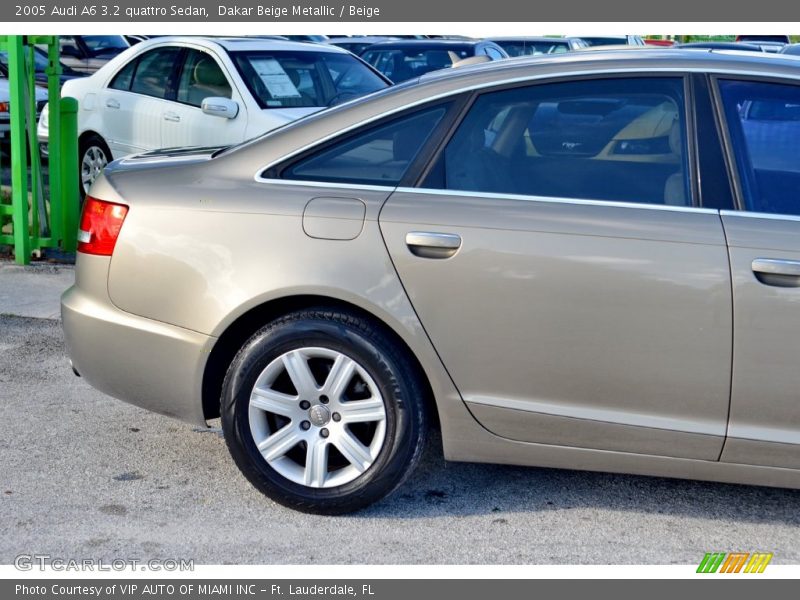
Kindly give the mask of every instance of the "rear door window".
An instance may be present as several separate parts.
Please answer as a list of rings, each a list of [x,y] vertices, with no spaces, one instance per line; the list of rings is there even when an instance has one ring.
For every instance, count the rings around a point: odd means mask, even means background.
[[[769,82],[720,80],[718,83],[724,107],[726,121],[738,171],[743,203],[746,210],[755,212],[792,215],[800,215],[800,86]]]
[[[137,93],[158,98],[167,98],[171,78],[182,49],[175,47],[159,48],[147,52],[139,58],[137,68],[131,86],[131,91]]]
[[[114,77],[110,83],[109,87],[116,90],[129,91],[138,60],[134,59],[124,66]]]
[[[475,102],[449,142],[424,185],[428,187],[465,191],[686,206],[692,205],[687,163],[683,78],[648,78],[603,79],[541,84],[482,94]]]

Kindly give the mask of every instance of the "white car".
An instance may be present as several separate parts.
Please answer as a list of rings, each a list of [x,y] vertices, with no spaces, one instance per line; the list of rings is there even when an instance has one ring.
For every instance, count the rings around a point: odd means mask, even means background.
[[[313,112],[388,87],[391,83],[371,67],[345,50],[332,46],[247,38],[167,37],[144,41],[125,51],[89,77],[65,82],[61,95],[78,98],[80,108],[78,116],[80,183],[83,194],[109,161],[130,154],[165,148],[199,146],[222,146],[238,143]],[[45,153],[48,134],[46,113],[39,121],[39,139]]]

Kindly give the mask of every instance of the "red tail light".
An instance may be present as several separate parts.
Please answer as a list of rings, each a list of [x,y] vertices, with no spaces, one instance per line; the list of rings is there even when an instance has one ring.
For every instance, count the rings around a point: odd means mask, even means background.
[[[106,256],[111,256],[128,210],[127,206],[120,204],[103,201],[87,196],[84,202],[78,234],[78,251],[83,253]]]

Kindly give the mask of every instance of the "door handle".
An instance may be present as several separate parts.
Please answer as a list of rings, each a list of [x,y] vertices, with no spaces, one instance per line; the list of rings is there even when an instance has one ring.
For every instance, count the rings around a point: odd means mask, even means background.
[[[406,234],[405,242],[411,252],[415,255],[424,258],[442,259],[451,257],[456,253],[461,246],[462,240],[460,235],[449,233],[412,231]]]
[[[752,269],[757,279],[763,284],[780,287],[800,287],[800,261],[783,259],[757,258],[752,261]]]
[[[181,118],[180,115],[177,114],[173,112],[166,112],[168,113],[164,113],[164,120],[172,122],[180,122]]]
[[[120,103],[116,100],[112,98],[108,98],[105,103],[106,107],[113,109],[119,109],[120,107]]]

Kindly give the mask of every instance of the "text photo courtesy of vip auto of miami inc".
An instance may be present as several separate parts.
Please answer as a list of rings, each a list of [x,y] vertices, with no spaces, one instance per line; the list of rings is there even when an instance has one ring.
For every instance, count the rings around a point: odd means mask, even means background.
[[[111,5],[53,4],[13,7],[0,35],[0,410],[9,426],[0,440],[0,585],[16,596],[349,596],[389,598],[428,593],[510,593],[532,576],[577,595],[591,579],[670,579],[663,589],[709,579],[733,592],[797,577],[800,548],[800,402],[797,383],[800,322],[800,24],[785,22],[535,22],[531,16],[494,22],[448,21],[376,2],[368,16],[336,2],[327,14],[292,12],[311,4]]]

